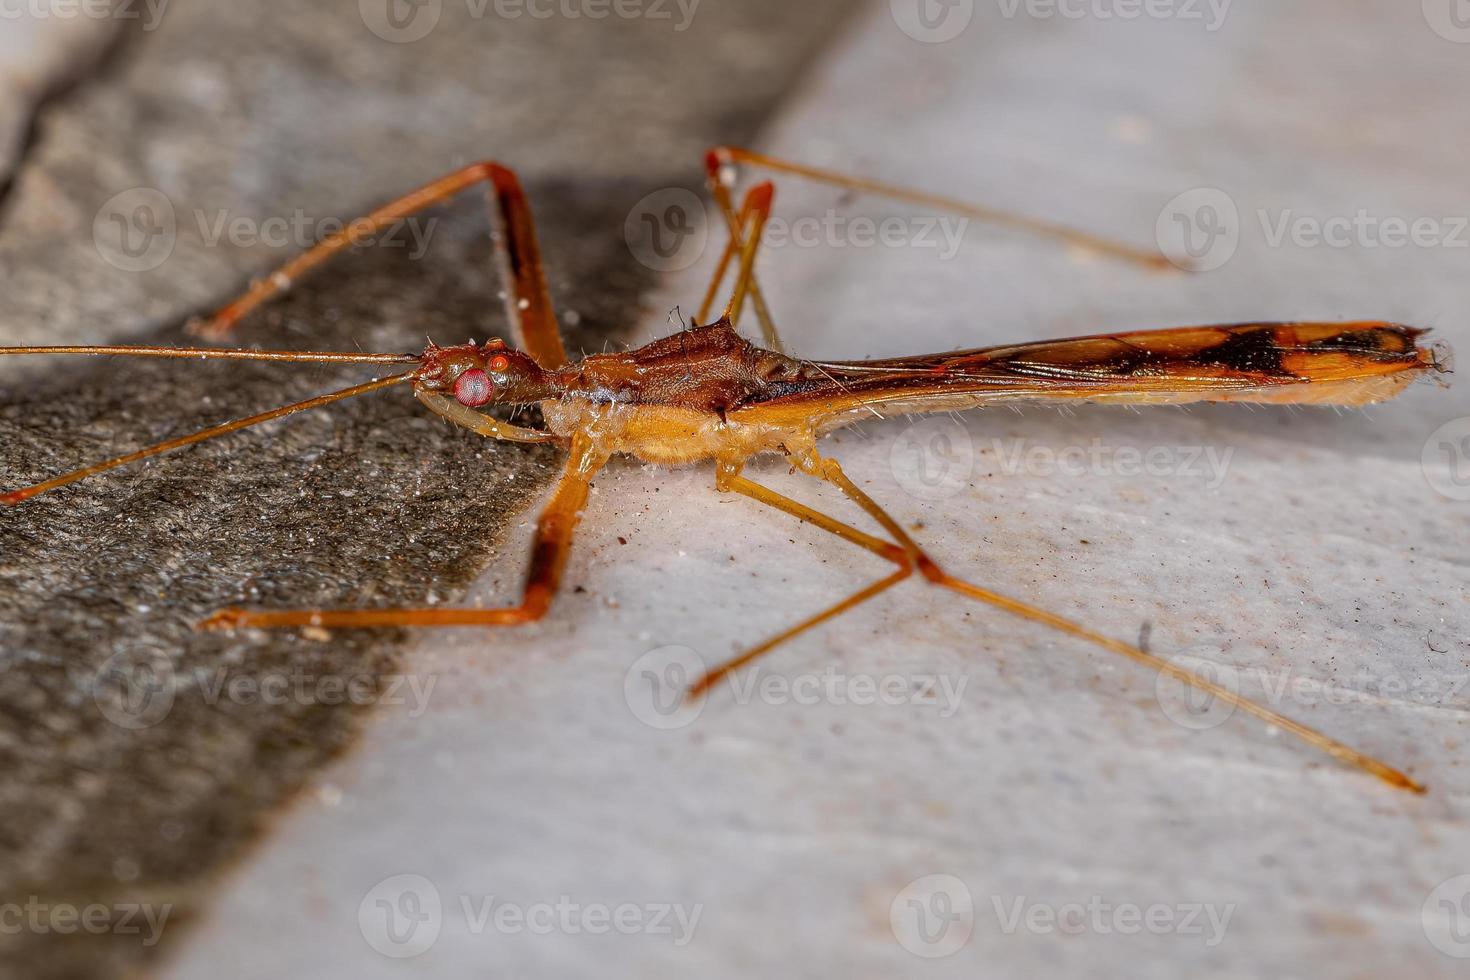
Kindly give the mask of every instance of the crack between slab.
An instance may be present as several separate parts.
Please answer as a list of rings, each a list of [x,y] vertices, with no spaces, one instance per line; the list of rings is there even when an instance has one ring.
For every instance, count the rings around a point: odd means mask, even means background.
[[[29,105],[15,142],[13,156],[7,168],[0,172],[0,232],[7,227],[13,196],[20,174],[42,142],[42,117],[49,108],[66,100],[83,87],[107,75],[116,63],[117,58],[125,43],[126,32],[114,31],[111,37],[104,41],[94,56],[88,59],[77,59],[84,64],[79,68],[71,68],[43,82],[40,94]]]

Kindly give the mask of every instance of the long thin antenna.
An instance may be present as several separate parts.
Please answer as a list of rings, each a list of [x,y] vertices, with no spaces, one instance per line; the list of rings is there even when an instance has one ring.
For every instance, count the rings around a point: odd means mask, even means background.
[[[350,352],[272,351],[243,348],[191,348],[190,347],[125,346],[74,346],[0,347],[0,356],[13,355],[48,355],[57,354],[120,355],[183,359],[207,359],[332,363],[414,363],[421,359],[419,355],[407,354]]]
[[[14,506],[30,498],[98,473],[181,448],[221,435],[329,404],[333,402],[379,390],[408,381],[416,376],[418,372],[406,372],[388,378],[375,380],[246,418],[226,423],[65,474],[36,485],[0,495],[0,506]]]

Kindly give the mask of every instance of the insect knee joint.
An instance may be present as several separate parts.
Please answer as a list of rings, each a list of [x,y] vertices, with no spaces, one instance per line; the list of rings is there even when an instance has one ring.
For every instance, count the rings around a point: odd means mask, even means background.
[[[527,587],[520,605],[517,610],[527,623],[543,618],[550,608],[552,596],[550,589],[541,583],[533,583]]]
[[[949,581],[949,577],[927,554],[915,547],[910,548],[890,543],[883,553],[884,557],[891,561],[905,571],[910,573],[917,571],[931,584],[944,585]]]
[[[743,461],[731,461],[721,460],[716,463],[715,480],[716,489],[721,492],[729,492],[734,489],[734,482],[741,474],[743,467]]]
[[[932,584],[943,584],[948,578],[947,574],[925,553],[919,551],[914,556],[913,560],[919,572]]]

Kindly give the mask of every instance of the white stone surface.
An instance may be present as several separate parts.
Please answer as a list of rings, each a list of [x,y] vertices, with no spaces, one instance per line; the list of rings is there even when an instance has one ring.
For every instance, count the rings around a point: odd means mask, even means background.
[[[1425,385],[1373,410],[997,410],[939,422],[870,424],[828,448],[953,570],[1130,639],[1151,623],[1153,646],[1412,771],[1433,787],[1425,799],[1394,792],[1244,718],[1194,711],[1146,673],[1083,645],[911,583],[772,655],[758,667],[765,680],[939,677],[939,704],[866,705],[719,689],[687,725],[661,731],[645,687],[650,651],[679,644],[711,664],[886,573],[874,557],[746,501],[713,494],[707,471],[664,473],[616,464],[597,482],[564,595],[548,623],[518,632],[425,634],[409,664],[429,695],[384,707],[358,750],[299,804],[231,883],[171,969],[171,977],[611,976],[1220,977],[1464,976],[1451,925],[1470,932],[1470,841],[1463,751],[1470,657],[1465,581],[1470,505],[1421,456],[1434,429],[1470,413],[1465,391]],[[1417,4],[1235,3],[1217,31],[1204,19],[1103,19],[1112,4],[1064,5],[1085,17],[1034,17],[1023,3],[979,3],[964,34],[940,45],[909,39],[882,3],[822,63],[766,141],[768,149],[1015,208],[1146,243],[1170,199],[1196,188],[1221,188],[1240,212],[1238,251],[1217,272],[1159,277],[1057,251],[1029,237],[975,227],[949,262],[922,248],[773,249],[761,271],[792,346],[815,356],[912,352],[1133,327],[1275,318],[1389,318],[1435,327],[1442,339],[1470,345],[1464,247],[1273,247],[1258,217],[1432,217],[1447,237],[1470,208],[1463,95],[1470,78],[1470,47],[1438,34]],[[700,910],[690,942],[665,934],[599,935],[553,918],[546,932],[514,927],[514,913],[564,901],[583,912],[628,903]],[[909,883],[928,874],[955,899],[950,929],[929,945],[910,929]],[[510,599],[525,555],[515,542],[475,590],[486,604]],[[856,520],[838,496],[767,463],[758,477]],[[928,463],[963,478],[950,496],[903,490],[926,446]],[[782,181],[782,209],[834,207],[839,196]],[[1097,447],[1101,455],[1081,473],[1050,471],[1046,461]],[[697,301],[695,272],[670,280],[667,305]],[[1128,452],[1156,453],[1162,472],[1118,472]],[[871,201],[853,201],[851,214],[908,214]],[[1195,451],[1229,462],[1212,473]]]
[[[116,31],[120,22],[114,18],[78,16],[81,4],[53,6],[44,0],[6,3],[0,10],[0,181],[10,178],[35,106],[57,86],[81,73],[90,65]],[[58,16],[57,11],[72,11]]]

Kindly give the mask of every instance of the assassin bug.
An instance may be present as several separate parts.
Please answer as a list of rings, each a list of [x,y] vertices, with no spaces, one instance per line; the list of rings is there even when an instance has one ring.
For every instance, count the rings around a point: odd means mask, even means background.
[[[820,438],[863,417],[951,411],[1027,399],[1174,405],[1191,402],[1360,405],[1391,398],[1416,378],[1445,369],[1434,351],[1416,342],[1423,331],[1390,323],[1254,323],[1132,332],[882,360],[812,361],[786,355],[753,268],[775,190],[769,181],[751,187],[737,210],[731,192],[735,165],[751,165],[1042,234],[1141,266],[1163,268],[1163,257],[1052,224],[724,146],[706,155],[707,182],[730,235],[694,326],[631,351],[568,359],[554,314],[527,199],[514,172],[492,161],[467,167],[381,208],[302,255],[191,330],[214,340],[229,336],[236,322],[354,240],[480,183],[489,184],[510,322],[518,334],[516,348],[499,339],[402,355],[171,347],[32,347],[0,349],[10,355],[65,353],[409,365],[408,370],[131,453],[0,496],[9,505],[115,467],[346,398],[405,384],[432,413],[494,440],[556,445],[568,451],[565,467],[537,524],[526,582],[518,605],[496,609],[221,610],[200,623],[201,629],[513,626],[545,616],[560,584],[592,477],[616,454],[670,466],[712,460],[717,490],[744,495],[872,552],[896,567],[891,574],[738,656],[700,679],[689,693],[703,694],[718,678],[917,574],[929,583],[1082,639],[1221,699],[1402,790],[1425,791],[1408,775],[1134,645],[1118,641],[1048,611],[956,578],[940,568],[892,517],[816,447]],[[741,473],[752,456],[784,454],[799,471],[836,487],[888,534],[886,538],[865,532],[758,484]],[[545,428],[523,428],[478,411],[494,406],[540,406]],[[756,312],[765,346],[752,345],[735,331],[747,301]],[[713,302],[734,267],[735,284],[722,316],[709,323]]]

